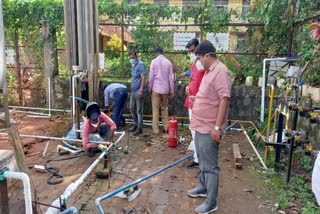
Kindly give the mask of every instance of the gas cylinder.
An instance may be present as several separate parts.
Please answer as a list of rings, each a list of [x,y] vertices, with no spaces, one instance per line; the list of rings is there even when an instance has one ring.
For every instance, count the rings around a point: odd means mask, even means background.
[[[168,147],[175,148],[177,146],[178,136],[178,122],[176,118],[176,116],[172,116],[174,117],[171,117],[169,121],[168,138]]]

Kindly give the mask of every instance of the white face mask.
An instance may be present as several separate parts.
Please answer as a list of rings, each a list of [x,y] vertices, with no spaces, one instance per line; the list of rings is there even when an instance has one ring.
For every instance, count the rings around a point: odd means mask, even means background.
[[[194,53],[190,53],[189,55],[191,62],[194,62],[196,59],[196,55]]]
[[[204,70],[204,68],[202,64],[199,60],[197,60],[196,65],[196,67],[198,71],[203,70]]]
[[[99,119],[98,122],[94,123],[90,122],[93,127],[96,128],[97,128],[99,124]]]

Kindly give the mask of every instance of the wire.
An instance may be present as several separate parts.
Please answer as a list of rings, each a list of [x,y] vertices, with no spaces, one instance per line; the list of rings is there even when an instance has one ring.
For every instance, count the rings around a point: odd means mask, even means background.
[[[84,155],[85,154],[80,154],[78,155],[69,157],[60,159],[56,159],[48,160],[45,164],[44,166],[47,171],[52,174],[48,179],[47,182],[50,185],[55,185],[63,182],[64,180],[64,179],[63,175],[59,174],[59,170],[61,170],[57,167],[52,167],[54,166],[48,167],[48,163],[52,162],[56,162],[61,161],[68,160],[80,157]],[[51,180],[55,178],[56,179],[55,181]]]
[[[134,179],[128,175],[117,171],[112,170],[112,173],[116,173],[124,176],[132,180],[133,181],[135,181],[135,179]]]

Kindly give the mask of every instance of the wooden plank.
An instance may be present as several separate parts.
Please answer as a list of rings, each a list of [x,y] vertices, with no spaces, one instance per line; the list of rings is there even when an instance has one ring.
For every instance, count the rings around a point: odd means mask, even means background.
[[[242,157],[240,151],[240,149],[238,144],[233,144],[233,152],[235,165],[237,169],[243,168],[242,167]]]

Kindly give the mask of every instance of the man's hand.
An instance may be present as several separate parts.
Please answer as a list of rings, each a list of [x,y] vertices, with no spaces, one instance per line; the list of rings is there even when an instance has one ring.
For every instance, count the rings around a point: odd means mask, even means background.
[[[211,134],[211,137],[214,142],[219,142],[220,141],[221,131],[213,130]]]
[[[189,96],[190,96],[190,90],[189,86],[186,86],[185,91],[186,95]]]
[[[174,96],[174,93],[170,93],[169,99],[170,98],[171,100]]]
[[[140,98],[143,96],[143,92],[139,90],[138,95],[139,99]]]
[[[191,96],[193,95],[189,96],[189,103],[191,106],[192,107],[193,107],[195,99],[195,96]]]
[[[178,75],[180,76],[177,77],[181,78],[184,78],[186,76],[186,72],[184,72]]]

